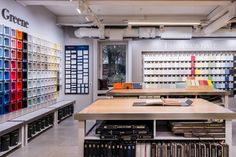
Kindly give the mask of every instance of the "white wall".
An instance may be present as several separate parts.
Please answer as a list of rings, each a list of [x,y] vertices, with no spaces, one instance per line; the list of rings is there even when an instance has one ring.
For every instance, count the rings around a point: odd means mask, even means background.
[[[20,18],[29,22],[29,28],[25,28],[18,25],[5,20],[3,18],[0,13],[0,24],[2,24],[12,27],[10,28],[18,29],[45,40],[63,45],[64,43],[64,38],[63,29],[57,26],[56,23],[56,18],[53,14],[43,7],[23,6],[15,1],[16,0],[0,0],[0,10],[1,12],[3,8],[7,8],[10,12],[11,14],[15,15]],[[26,113],[31,112],[40,108],[44,106],[41,105],[39,106],[35,106],[35,107],[17,111],[9,114],[4,115],[0,117],[0,123],[19,116]],[[60,96],[62,93],[61,91]],[[61,63],[64,64],[64,62]]]
[[[63,66],[62,77],[63,75],[62,83],[63,87],[62,88],[63,95],[63,99],[67,100],[72,99],[76,100],[75,110],[78,111],[79,111],[87,106],[92,103],[93,97],[93,84],[94,86],[93,79],[93,71],[94,55],[95,51],[93,49],[93,39],[79,39],[74,36],[74,28],[65,28],[64,31],[65,31],[64,35],[65,39],[65,45],[89,45],[89,93],[88,95],[70,94],[65,95],[65,91],[64,93],[65,88],[64,85],[65,85],[65,81],[64,76],[65,76],[64,63]],[[63,55],[63,63],[65,59],[65,55]]]
[[[132,49],[132,81],[135,82],[142,82],[142,51],[236,51],[236,38],[221,38],[215,39],[211,38],[207,39],[201,38],[202,39],[182,40],[162,40],[158,39],[142,40],[134,40],[130,42]]]

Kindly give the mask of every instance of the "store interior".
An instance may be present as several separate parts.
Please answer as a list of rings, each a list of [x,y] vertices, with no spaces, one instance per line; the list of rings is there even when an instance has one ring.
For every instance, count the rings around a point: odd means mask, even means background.
[[[124,145],[135,147],[136,155],[127,153],[124,157],[132,157],[136,156],[155,157],[151,153],[152,142],[148,144],[146,142],[155,140],[164,144],[167,140],[171,143],[188,141],[187,137],[178,137],[172,141],[172,136],[159,138],[158,131],[165,122],[172,125],[171,121],[205,120],[224,125],[223,135],[219,137],[215,136],[211,138],[198,136],[188,140],[215,142],[219,145],[223,143],[228,144],[228,156],[233,157],[236,152],[236,14],[236,1],[228,0],[133,0],[0,0],[0,7],[1,12],[0,19],[0,139],[1,143],[0,156],[19,157],[43,156],[52,157],[60,156],[69,157],[80,157],[90,155],[86,151],[86,144],[94,140],[101,141],[103,136],[91,138],[89,133],[101,123],[101,120],[128,120],[128,116],[134,121],[153,121],[152,129],[156,132],[145,142],[146,155],[140,155],[141,147],[137,141],[121,139],[129,143]],[[133,104],[128,113],[116,105],[129,104],[134,100],[152,104],[151,100],[156,101],[161,99],[164,107],[165,99],[182,100],[191,100],[190,108],[199,104],[207,104],[200,109],[196,108],[190,111],[183,107],[179,110],[176,106],[169,114],[169,119],[167,112],[171,107],[159,113],[154,106],[152,111],[147,108],[140,109]],[[102,156],[102,149],[98,148],[100,153],[93,155],[97,157]],[[131,114],[135,113],[145,114],[137,118]],[[180,115],[181,111],[186,112],[186,119]],[[37,125],[42,125],[38,132],[34,130]],[[207,107],[210,103],[216,108]],[[12,135],[17,139],[11,139]],[[113,105],[116,110],[112,111]]]

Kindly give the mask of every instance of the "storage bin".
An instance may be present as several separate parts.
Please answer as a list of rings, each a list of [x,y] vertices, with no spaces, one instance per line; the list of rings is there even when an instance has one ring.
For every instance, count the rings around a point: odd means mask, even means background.
[[[28,71],[28,79],[32,79],[33,78],[32,73],[31,71]]]
[[[20,50],[24,49],[23,48],[23,44],[22,41],[18,40],[17,40],[16,44],[17,42],[16,48]]]
[[[4,60],[4,69],[10,69],[10,60]]]
[[[0,70],[0,81],[3,81],[4,75],[4,71],[2,70]]]
[[[37,81],[37,87],[41,87],[41,80],[39,78]]]
[[[16,73],[18,72],[15,71],[11,71],[11,81],[15,81],[16,79]]]
[[[22,81],[22,71],[18,71],[17,74],[17,81]]]
[[[0,82],[0,93],[4,92],[3,91],[3,82]]]
[[[41,104],[41,100],[39,96],[38,98],[37,96],[36,101],[38,105]]]
[[[3,96],[4,95],[0,94],[0,106],[3,106],[4,102],[3,101]]]
[[[10,49],[6,48],[4,48],[4,53],[3,54],[4,56],[3,57],[7,59],[11,58],[10,57]]]
[[[27,71],[23,71],[22,74],[22,79],[25,80],[27,79]]]
[[[32,97],[33,105],[37,105],[37,98],[35,96],[33,99]]]
[[[16,59],[22,61],[22,51],[18,50],[17,49],[17,54]]]
[[[37,80],[33,80],[32,83],[32,87],[35,88],[37,87]]]
[[[22,40],[23,35],[22,32],[23,31],[16,30],[16,37],[18,40]]]
[[[4,82],[4,91],[7,92],[10,90],[10,82],[6,81],[8,82]]]
[[[17,82],[17,91],[22,90],[22,81],[18,81],[20,82]]]
[[[3,32],[5,36],[11,36],[11,28],[7,26],[4,26],[4,32]]]
[[[28,80],[28,89],[31,88],[33,88],[32,80]]]
[[[10,112],[14,112],[14,111],[18,110],[17,104],[18,103],[14,102],[10,104]]]
[[[16,96],[16,92],[11,92],[10,97],[11,102],[15,102],[17,100]]]
[[[3,106],[0,105],[0,115],[4,114],[3,113]]]
[[[24,32],[22,33],[23,35],[23,41],[28,41],[28,34]]]
[[[11,42],[10,37],[4,36],[4,40],[3,43],[4,41],[3,46],[7,47],[11,47]]]
[[[9,80],[10,80],[10,71],[4,71],[4,81]]]
[[[3,47],[0,46],[0,57],[1,59],[4,55],[4,51]]]
[[[33,102],[31,98],[27,100],[27,104],[28,106],[32,106],[33,104]]]
[[[16,60],[11,60],[11,70],[15,70],[17,66]]]
[[[4,106],[3,104],[3,114],[6,114],[10,112],[10,105],[9,104],[5,104]]]
[[[16,46],[16,39],[12,38],[11,39],[11,48],[14,48],[15,50]]]
[[[24,99],[23,101],[22,99],[22,108],[27,108],[28,107],[27,100],[28,99]]]
[[[0,59],[0,69],[3,69],[4,67],[3,59]]]
[[[41,95],[41,88],[37,88],[37,96],[40,95]]]
[[[22,68],[23,70],[27,70],[28,68],[27,61],[23,61],[22,64]]]
[[[22,109],[22,101],[18,101],[17,104],[18,111],[20,109]]]
[[[32,95],[33,97],[37,96],[37,89],[33,88],[32,93],[33,91]]]
[[[23,90],[22,93],[22,99],[26,99],[28,95],[27,94],[27,90]]]
[[[27,49],[28,47],[28,52],[33,52],[33,47],[31,43],[28,43]]]
[[[10,135],[10,146],[16,146],[19,142],[19,129],[16,130],[11,132]]]
[[[11,91],[15,91],[16,89],[16,83],[17,82],[13,81],[11,83]]]
[[[28,44],[25,42],[23,42],[23,51],[26,52],[28,51]]]
[[[6,135],[1,136],[1,151],[5,151],[9,150],[10,144],[10,135],[8,134],[4,134]]]
[[[22,62],[21,61],[17,61],[17,70],[22,70]]]
[[[15,29],[11,29],[11,36],[12,38],[16,38],[16,30]]]
[[[11,59],[16,59],[16,49],[11,49]]]
[[[10,101],[10,94],[8,93],[4,93],[3,96],[4,96],[3,99],[4,104],[8,104]]]
[[[4,46],[4,39],[3,35],[0,35],[0,46]]]
[[[22,100],[22,91],[17,91],[16,93],[16,97],[17,101]]]
[[[22,56],[22,60],[27,61],[28,56],[27,52],[23,52]]]

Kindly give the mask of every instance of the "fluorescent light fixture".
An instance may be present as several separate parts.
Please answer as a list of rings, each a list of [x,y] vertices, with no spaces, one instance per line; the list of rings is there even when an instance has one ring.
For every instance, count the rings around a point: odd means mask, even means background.
[[[144,22],[139,21],[141,22],[135,21],[137,22],[133,21],[134,22],[129,21],[128,24],[129,25],[143,26],[147,26],[160,25],[183,25],[181,26],[186,25],[200,25],[200,22],[150,22],[142,21]]]
[[[81,14],[82,13],[80,9],[81,8],[78,8],[76,9],[79,14]]]
[[[86,16],[85,18],[88,23],[90,21],[88,17]]]

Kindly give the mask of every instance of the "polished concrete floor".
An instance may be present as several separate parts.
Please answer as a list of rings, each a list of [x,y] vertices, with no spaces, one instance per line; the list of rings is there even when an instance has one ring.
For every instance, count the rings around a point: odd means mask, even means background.
[[[75,121],[71,118],[70,118],[60,123],[58,127],[54,127],[45,132],[31,141],[26,147],[18,149],[14,152],[9,155],[9,157],[79,157],[78,154],[78,134],[77,121]],[[233,126],[233,143],[234,147],[233,150],[236,155],[236,121],[234,121]]]

